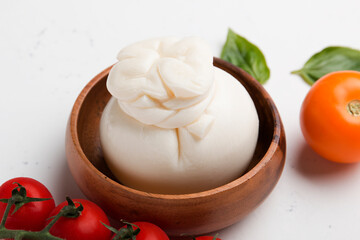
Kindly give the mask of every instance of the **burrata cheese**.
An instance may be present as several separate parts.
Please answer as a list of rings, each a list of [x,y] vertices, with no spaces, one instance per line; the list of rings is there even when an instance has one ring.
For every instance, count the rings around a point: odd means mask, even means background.
[[[248,166],[253,156],[258,137],[259,121],[253,101],[243,86],[231,75],[213,66],[213,55],[208,45],[199,38],[189,37],[184,39],[170,38],[162,38],[143,41],[124,48],[118,55],[118,63],[114,65],[107,80],[107,87],[112,96],[103,113],[100,124],[100,138],[105,160],[112,172],[120,182],[132,188],[148,192],[169,194],[192,193],[211,189],[227,183],[241,176]]]

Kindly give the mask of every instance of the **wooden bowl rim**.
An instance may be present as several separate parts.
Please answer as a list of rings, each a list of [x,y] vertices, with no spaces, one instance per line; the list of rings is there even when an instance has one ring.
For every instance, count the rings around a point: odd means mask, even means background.
[[[115,186],[120,188],[125,191],[138,195],[142,195],[143,197],[147,197],[168,200],[172,200],[189,199],[206,197],[208,196],[217,194],[231,189],[242,184],[250,179],[266,166],[279,146],[282,125],[281,124],[281,120],[277,109],[270,96],[260,83],[253,78],[253,77],[243,70],[221,59],[214,57],[214,62],[218,65],[222,65],[234,72],[240,72],[246,79],[252,83],[252,87],[256,88],[256,90],[262,92],[264,97],[270,101],[272,116],[274,116],[274,129],[270,146],[260,161],[256,165],[243,175],[236,179],[228,183],[212,189],[200,192],[185,194],[162,194],[146,192],[128,187],[117,182],[108,177],[93,165],[84,153],[80,144],[77,129],[77,125],[79,113],[82,107],[82,105],[87,96],[94,86],[102,79],[108,75],[113,65],[110,66],[94,77],[83,89],[77,98],[71,112],[70,121],[71,138],[76,149],[80,155],[82,160],[98,175],[104,180]]]

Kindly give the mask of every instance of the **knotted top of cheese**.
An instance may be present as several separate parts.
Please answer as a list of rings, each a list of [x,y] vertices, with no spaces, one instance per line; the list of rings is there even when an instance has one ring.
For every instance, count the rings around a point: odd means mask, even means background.
[[[207,43],[198,38],[190,37],[184,39],[170,38],[161,38],[142,41],[131,45],[121,50],[117,57],[118,61],[111,70],[107,82],[107,87],[110,93],[118,100],[118,104],[125,113],[144,124],[170,129],[185,127],[193,134],[201,138],[205,136],[209,129],[213,120],[212,116],[204,113],[212,99],[215,91],[213,58],[212,53]]]

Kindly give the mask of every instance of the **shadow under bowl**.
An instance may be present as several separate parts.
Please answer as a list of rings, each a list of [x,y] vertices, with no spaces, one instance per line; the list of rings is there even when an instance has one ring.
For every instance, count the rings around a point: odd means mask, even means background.
[[[107,68],[88,83],[77,98],[69,119],[66,135],[66,152],[68,164],[72,174],[79,187],[88,198],[96,203],[110,216],[115,219],[125,219],[129,221],[149,221],[161,227],[171,236],[180,236],[181,234],[198,235],[216,231],[231,225],[240,220],[259,205],[270,193],[275,186],[282,172],[285,161],[286,140],[283,126],[278,111],[270,96],[259,83],[243,70],[218,58],[214,58],[214,66],[224,70],[236,78],[246,88],[255,104],[259,119],[259,134],[257,146],[251,163],[246,173],[235,180],[219,187],[199,193],[172,195],[149,193],[133,189],[119,183],[108,168],[104,160],[99,137],[99,125],[102,113],[111,96],[106,87],[106,80],[111,67]]]

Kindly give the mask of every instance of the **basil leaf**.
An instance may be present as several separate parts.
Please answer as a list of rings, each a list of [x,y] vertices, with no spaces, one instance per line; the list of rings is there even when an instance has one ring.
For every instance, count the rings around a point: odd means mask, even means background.
[[[302,69],[292,72],[293,74],[297,74],[301,76],[307,83],[311,85],[315,83],[318,79],[327,74],[335,71],[348,70],[353,70],[360,71],[360,51],[350,48],[345,47],[331,46],[333,47],[328,47],[319,52],[315,54],[307,61]]]
[[[231,63],[241,68],[254,77],[258,81],[263,84],[269,79],[270,75],[270,71],[266,63],[265,57],[258,47],[253,44],[246,39],[229,29],[226,42],[223,47],[221,55],[222,59]]]

